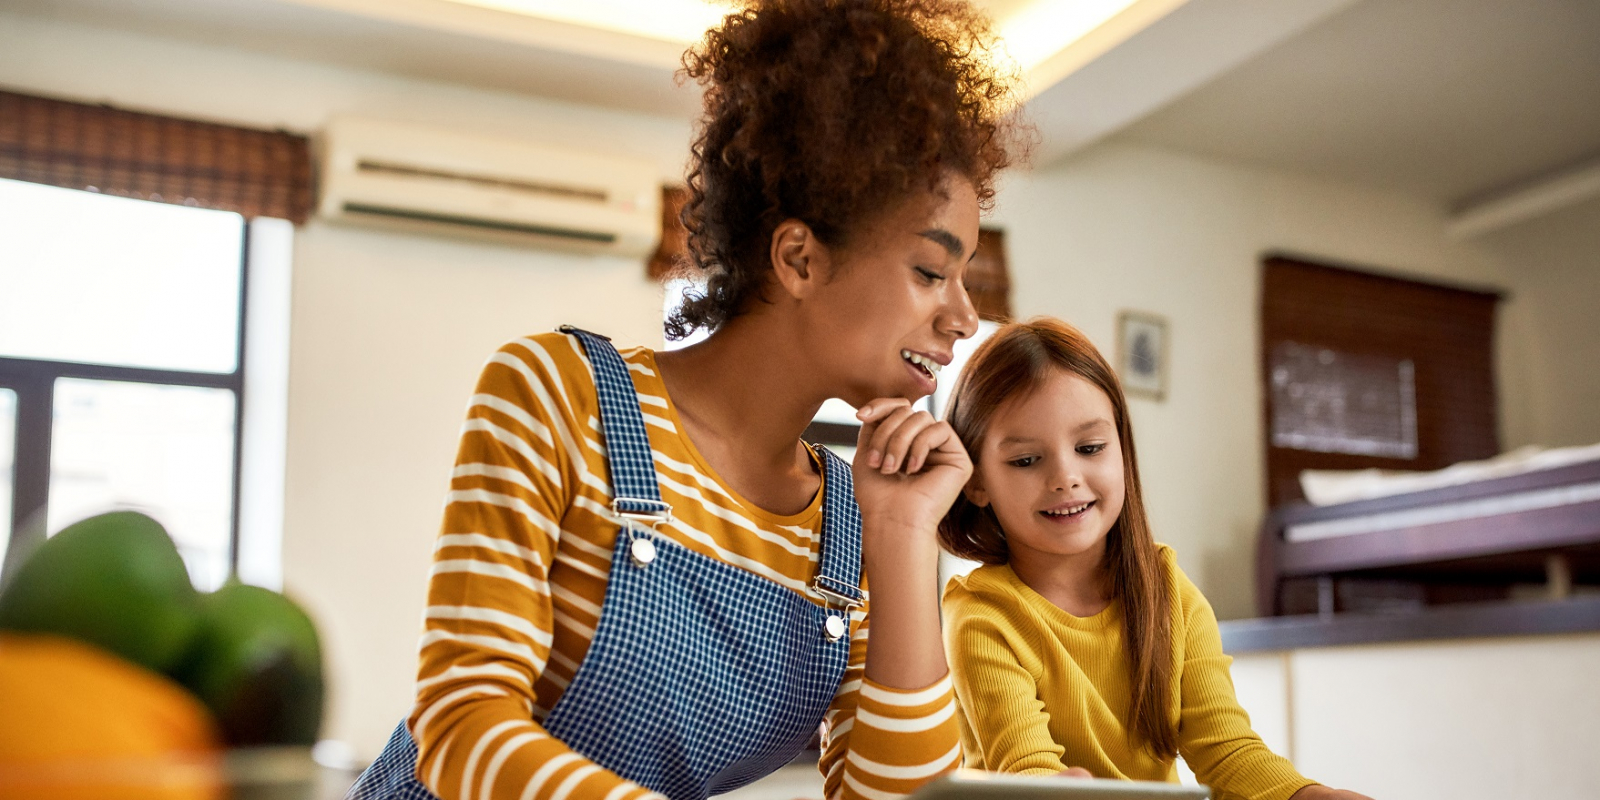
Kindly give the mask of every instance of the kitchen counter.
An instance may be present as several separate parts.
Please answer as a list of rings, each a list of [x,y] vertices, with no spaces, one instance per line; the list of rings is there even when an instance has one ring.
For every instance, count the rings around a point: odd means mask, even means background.
[[[1600,632],[1600,596],[1584,596],[1554,601],[1517,601],[1444,605],[1408,612],[1289,616],[1224,621],[1219,623],[1224,649],[1230,655],[1309,648],[1416,641]]]

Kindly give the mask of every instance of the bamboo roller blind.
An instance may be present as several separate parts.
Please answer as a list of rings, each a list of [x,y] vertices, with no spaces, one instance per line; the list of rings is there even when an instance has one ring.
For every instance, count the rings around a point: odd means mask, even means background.
[[[314,206],[308,142],[303,136],[188,120],[0,91],[0,177],[133,198],[237,212],[248,218],[267,216],[303,223]]]

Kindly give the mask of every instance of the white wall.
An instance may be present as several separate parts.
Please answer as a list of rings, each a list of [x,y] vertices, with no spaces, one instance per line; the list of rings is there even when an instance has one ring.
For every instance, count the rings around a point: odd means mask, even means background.
[[[1508,431],[1513,444],[1580,445],[1600,442],[1600,290],[1600,198],[1487,236],[1474,244],[1500,264],[1513,289],[1512,305],[1523,312],[1518,320],[1529,343],[1518,369],[1528,379],[1524,406],[1513,420],[1517,428]]]
[[[575,258],[518,249],[467,245],[442,239],[407,237],[313,223],[304,229],[297,243],[284,562],[286,590],[311,604],[331,646],[338,685],[327,735],[351,741],[363,757],[373,757],[398,716],[409,708],[426,578],[465,401],[484,359],[503,341],[568,322],[612,334],[618,341],[659,345],[661,300],[639,263]]]
[[[1143,483],[1156,537],[1176,548],[1180,563],[1224,618],[1253,616],[1253,548],[1265,501],[1258,334],[1260,257],[1267,251],[1284,250],[1335,262],[1372,265],[1415,275],[1483,285],[1504,285],[1507,279],[1496,262],[1477,251],[1446,242],[1442,209],[1407,197],[1108,141],[1064,163],[1007,179],[995,222],[1006,229],[1012,271],[1014,312],[1020,317],[1050,313],[1079,326],[1113,359],[1115,318],[1121,308],[1153,312],[1169,319],[1171,348],[1170,393],[1164,401],[1131,399]],[[1502,337],[1502,354],[1520,352],[1516,335]]]
[[[426,574],[459,424],[479,366],[502,341],[569,322],[609,333],[621,342],[660,345],[661,295],[639,263],[334,226],[314,222],[298,230],[295,245],[284,543],[284,589],[308,607],[325,635],[332,695],[325,735],[353,743],[358,757],[374,757],[392,727],[409,708]],[[690,135],[689,123],[299,62],[243,52],[0,14],[0,87],[182,116],[313,133],[333,114],[342,112],[534,139],[653,160],[666,180],[680,180]]]

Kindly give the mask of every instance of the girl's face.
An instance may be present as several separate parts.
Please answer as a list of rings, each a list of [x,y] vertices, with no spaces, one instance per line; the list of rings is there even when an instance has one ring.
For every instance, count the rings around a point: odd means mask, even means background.
[[[966,496],[979,506],[993,506],[1013,558],[1039,559],[1088,558],[1097,563],[1104,551],[1105,538],[1121,513],[1125,495],[1125,472],[1112,403],[1104,392],[1077,374],[1058,369],[1034,392],[1008,400],[993,417],[976,457],[976,469]]]
[[[938,368],[950,363],[954,343],[975,333],[978,320],[962,282],[969,261],[976,251],[979,228],[979,202],[971,182],[954,174],[944,183],[944,191],[917,196],[888,212],[838,255],[829,279],[819,287],[815,303],[809,305],[808,336],[837,395],[857,407],[877,397],[917,398],[934,392]]]

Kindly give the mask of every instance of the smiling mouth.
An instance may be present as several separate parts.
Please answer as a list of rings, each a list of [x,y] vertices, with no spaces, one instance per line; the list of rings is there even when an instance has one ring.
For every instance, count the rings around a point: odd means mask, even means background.
[[[939,363],[909,350],[902,350],[901,355],[903,359],[919,370],[928,377],[930,381],[937,383],[937,378],[941,367]]]
[[[1064,520],[1078,517],[1085,513],[1095,505],[1097,501],[1089,501],[1089,502],[1058,509],[1040,511],[1039,513],[1047,518]]]

